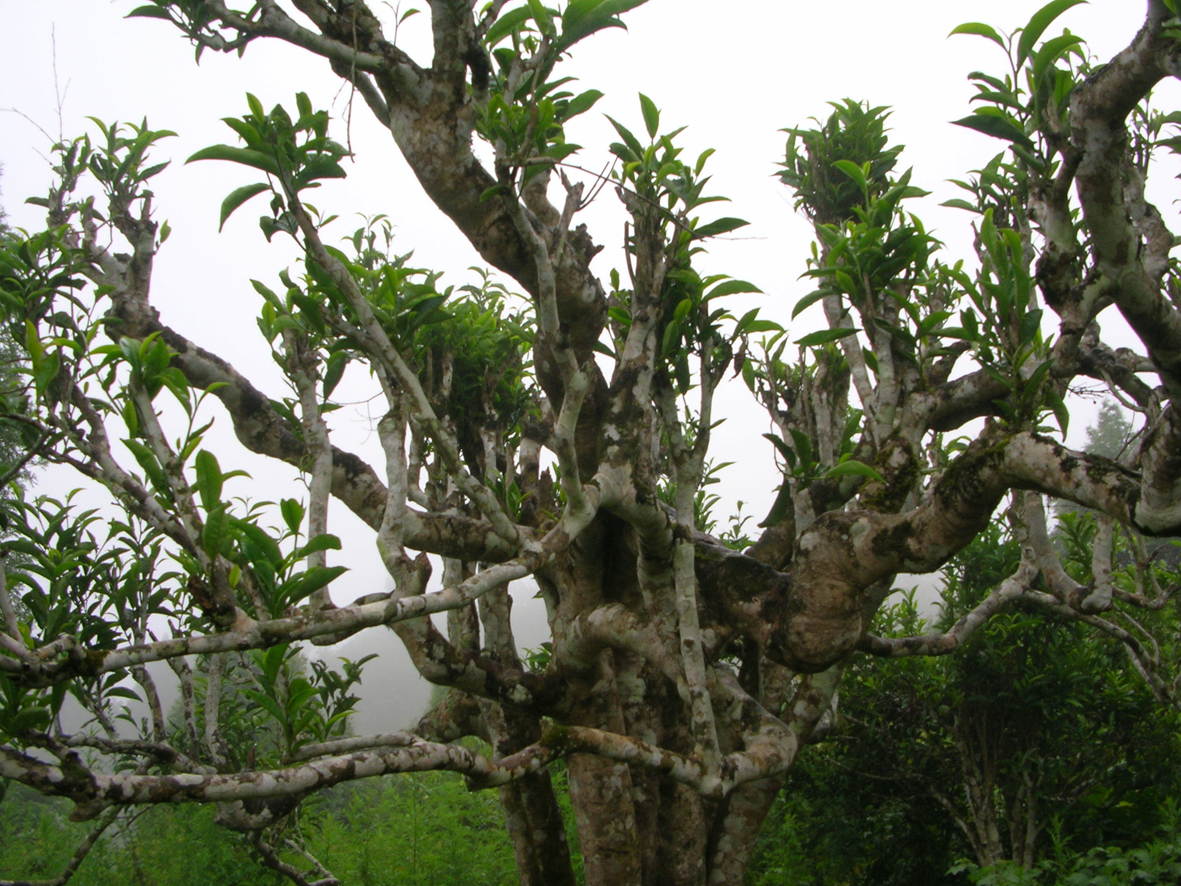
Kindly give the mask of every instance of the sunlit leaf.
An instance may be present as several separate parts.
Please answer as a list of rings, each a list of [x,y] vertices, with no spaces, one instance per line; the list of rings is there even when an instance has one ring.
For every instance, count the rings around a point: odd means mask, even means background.
[[[1027,25],[1023,28],[1018,42],[1016,63],[1019,67],[1029,58],[1034,46],[1049,25],[1063,13],[1070,8],[1080,4],[1088,2],[1088,0],[1052,0],[1033,15]]]
[[[859,330],[855,328],[829,328],[806,335],[796,341],[797,346],[808,347],[830,343],[856,334]]]
[[[660,113],[655,104],[650,98],[641,93],[639,96],[642,112],[644,118],[647,131],[650,137],[654,139],[659,129]]]
[[[1019,126],[1008,117],[982,113],[977,113],[952,122],[956,125],[965,127],[993,137],[1020,144],[1029,148],[1033,148],[1033,143]]]
[[[692,232],[693,239],[703,239],[727,233],[748,225],[750,223],[740,218],[724,217],[696,228]]]
[[[219,233],[229,217],[236,209],[253,197],[271,189],[267,183],[256,183],[237,188],[226,197],[221,206],[219,221]]]
[[[829,478],[844,476],[861,476],[881,483],[885,483],[884,479],[876,470],[860,461],[849,459],[831,467],[824,475]]]
[[[993,41],[1004,49],[1004,42],[999,33],[993,28],[987,24],[975,22],[970,22],[959,25],[950,32],[949,36],[960,34],[973,35],[981,36]]]
[[[256,150],[226,145],[214,145],[197,151],[186,160],[186,164],[201,160],[222,160],[238,163],[267,172],[273,175],[279,175],[279,168],[273,156]]]

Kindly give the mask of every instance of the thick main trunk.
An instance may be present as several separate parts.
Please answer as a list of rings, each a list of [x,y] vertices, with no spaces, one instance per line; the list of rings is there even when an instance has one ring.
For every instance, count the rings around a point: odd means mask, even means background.
[[[586,886],[612,886],[629,883],[638,886],[741,886],[765,818],[783,780],[769,779],[742,786],[723,802],[705,801],[691,789],[666,777],[630,770],[628,766],[584,755],[574,755],[568,763],[569,784],[584,862]],[[521,884],[532,883],[522,869]]]
[[[505,814],[506,825],[513,848],[521,886],[572,886],[576,883],[564,824],[550,772],[542,770],[500,787],[499,794]],[[536,741],[539,735],[537,719],[508,707],[496,707],[486,704],[484,718],[499,755],[504,755]]]
[[[574,886],[575,880],[568,845],[560,811],[554,793],[550,774],[547,770],[524,777],[518,781],[500,788],[500,799],[505,811],[506,821],[517,864],[521,886]]]
[[[585,886],[643,886],[642,852],[638,836],[636,811],[634,807],[631,774],[627,765],[587,755],[575,754],[568,761],[570,793],[584,862]]]
[[[744,785],[734,791],[720,807],[713,823],[707,862],[708,871],[707,886],[741,886],[754,851],[762,826],[783,783],[783,778],[769,778]]]

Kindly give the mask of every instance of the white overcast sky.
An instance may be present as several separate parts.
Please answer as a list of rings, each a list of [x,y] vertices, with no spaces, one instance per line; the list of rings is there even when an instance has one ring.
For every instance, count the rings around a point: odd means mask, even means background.
[[[603,145],[614,137],[602,113],[642,130],[636,93],[645,92],[662,108],[662,129],[688,125],[682,139],[690,156],[714,146],[712,189],[734,200],[718,212],[752,221],[734,239],[713,244],[704,268],[754,281],[767,295],[734,302],[736,311],[758,303],[767,315],[787,323],[793,301],[811,288],[800,279],[810,239],[808,226],[791,212],[791,195],[772,178],[786,139],[778,130],[828,115],[827,101],[848,97],[894,107],[891,136],[908,147],[901,163],[915,168],[914,182],[933,192],[919,212],[959,257],[969,258],[968,214],[936,205],[958,193],[947,181],[980,167],[1002,144],[948,123],[970,113],[968,72],[1008,70],[1000,50],[980,38],[947,35],[959,22],[984,21],[1006,31],[1019,27],[1043,4],[1029,0],[847,0],[838,4],[751,0],[653,0],[626,16],[629,31],[613,30],[584,41],[562,71],[607,94],[567,135],[587,147],[580,162],[598,170],[604,161]],[[285,393],[253,323],[258,300],[248,282],[252,276],[269,283],[295,256],[289,245],[267,245],[256,224],[263,205],[241,208],[220,236],[216,231],[219,203],[230,190],[252,179],[240,168],[212,162],[183,166],[183,159],[206,145],[234,139],[219,118],[242,115],[248,90],[269,107],[303,90],[336,118],[334,134],[344,142],[348,96],[322,60],[274,41],[257,41],[241,59],[207,53],[198,67],[184,39],[163,21],[122,19],[136,0],[0,0],[0,199],[13,225],[35,228],[39,211],[22,201],[45,192],[50,180],[48,149],[60,132],[69,138],[88,129],[86,117],[139,122],[180,134],[159,146],[156,157],[175,161],[154,183],[157,218],[169,220],[174,232],[157,260],[152,296],[166,323],[234,362],[274,397]],[[343,216],[334,228],[341,236],[355,228],[353,213],[386,213],[398,228],[397,251],[415,251],[418,264],[448,271],[450,282],[463,283],[477,255],[425,197],[391,142],[358,100],[349,134],[357,156],[346,181],[329,183],[312,198],[322,210]],[[732,418],[716,432],[718,458],[740,462],[723,476],[726,501],[753,501],[756,520],[764,514],[779,480],[761,433],[768,429],[739,386],[724,396],[720,412]],[[1145,2],[1095,0],[1066,12],[1049,33],[1068,27],[1088,40],[1092,53],[1104,61],[1130,41],[1143,21]],[[333,531],[344,537],[351,578],[333,587],[341,603],[386,582],[372,551],[372,534],[353,524],[337,505]],[[593,266],[603,277],[617,261],[623,217],[609,190],[584,216],[593,234],[607,248]],[[381,464],[364,405],[334,414],[338,439]],[[244,456],[241,464],[270,486],[229,491],[269,499],[301,494],[289,471]],[[398,42],[425,64],[430,61],[426,13],[406,22]],[[237,466],[227,423],[223,418],[216,448],[226,469]],[[1175,83],[1156,102],[1165,110],[1178,105]],[[1172,180],[1164,175],[1161,209],[1172,210]],[[46,477],[42,489],[58,489],[66,478]],[[1080,415],[1072,435],[1075,442],[1087,418]],[[541,642],[530,629],[523,645]]]
[[[969,215],[936,205],[958,193],[946,180],[983,165],[1003,145],[947,122],[970,113],[968,72],[1006,70],[1000,49],[980,38],[947,35],[957,24],[976,19],[1009,31],[1024,24],[1041,3],[1028,0],[958,0],[954,2],[851,0],[835,5],[755,0],[652,0],[626,16],[629,30],[609,30],[582,43],[563,70],[607,96],[571,128],[570,139],[587,146],[580,162],[601,169],[604,144],[614,137],[604,113],[642,130],[636,93],[645,92],[662,108],[662,128],[688,125],[682,139],[690,156],[714,146],[712,190],[734,199],[718,211],[752,221],[732,239],[713,244],[704,267],[755,282],[767,296],[735,299],[735,311],[759,303],[767,315],[787,323],[793,301],[811,288],[801,280],[811,231],[791,209],[791,195],[771,177],[785,145],[781,129],[827,115],[827,102],[847,97],[892,106],[892,137],[907,146],[902,165],[915,167],[914,182],[933,192],[919,211],[954,253],[969,258]],[[139,121],[180,134],[162,143],[156,154],[174,165],[153,181],[157,217],[169,220],[174,232],[157,260],[153,296],[166,322],[233,361],[274,397],[285,392],[255,330],[251,277],[271,282],[295,257],[288,244],[267,245],[256,224],[263,205],[243,207],[218,235],[217,212],[224,194],[251,179],[247,170],[213,161],[184,166],[183,160],[202,146],[235,139],[219,118],[244,113],[247,90],[269,107],[305,90],[319,107],[332,108],[337,138],[345,139],[348,95],[320,59],[274,41],[256,41],[242,58],[206,53],[199,67],[184,39],[163,21],[122,19],[135,0],[0,0],[0,198],[12,224],[34,228],[41,219],[23,198],[44,192],[50,180],[47,136],[80,134],[90,125],[86,118]],[[397,250],[414,252],[422,266],[448,270],[450,282],[463,282],[477,255],[423,195],[392,143],[358,100],[349,133],[357,156],[346,182],[332,182],[313,196],[320,208],[343,216],[334,226],[341,236],[356,227],[354,213],[386,213],[398,228]],[[717,431],[719,457],[741,462],[724,477],[728,501],[743,498],[764,513],[778,479],[765,473],[771,455],[760,435],[766,428],[741,387],[723,398],[722,411],[734,417]],[[1129,42],[1143,21],[1144,2],[1095,0],[1066,12],[1048,33],[1067,27],[1088,39],[1093,54],[1105,60]],[[596,239],[607,247],[594,266],[603,277],[617,259],[623,218],[609,190],[584,215]],[[338,438],[377,456],[364,406],[335,414]],[[430,61],[426,13],[407,20],[398,41],[423,63]],[[1172,83],[1157,102],[1163,108],[1178,95]]]

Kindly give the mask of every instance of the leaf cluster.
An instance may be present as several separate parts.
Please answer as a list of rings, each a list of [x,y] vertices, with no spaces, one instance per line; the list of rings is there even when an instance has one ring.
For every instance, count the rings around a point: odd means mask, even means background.
[[[272,193],[271,216],[260,217],[260,226],[269,241],[278,231],[294,235],[297,229],[296,220],[286,205],[286,200],[305,190],[318,187],[322,179],[346,177],[341,161],[350,154],[346,148],[328,137],[328,112],[314,110],[306,93],[296,94],[297,117],[294,121],[282,105],[276,105],[268,115],[257,97],[247,93],[249,113],[240,118],[223,118],[223,122],[237,133],[244,146],[212,145],[191,155],[185,163],[201,160],[226,160],[267,173],[267,180],[238,187],[226,197],[221,206],[219,231],[235,210],[253,197],[268,191]]]

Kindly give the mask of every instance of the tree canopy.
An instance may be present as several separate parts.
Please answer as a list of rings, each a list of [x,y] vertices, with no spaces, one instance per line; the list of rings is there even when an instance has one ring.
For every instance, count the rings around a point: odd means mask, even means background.
[[[249,92],[223,137],[187,159],[235,171],[219,219],[256,215],[258,248],[289,241],[299,256],[293,265],[249,282],[263,344],[286,387],[251,380],[249,364],[166,323],[150,298],[154,269],[167,260],[170,225],[159,217],[153,183],[186,172],[158,158],[172,131],[95,119],[92,132],[56,143],[43,229],[22,232],[0,251],[0,312],[20,356],[17,385],[2,395],[0,418],[23,435],[2,479],[12,483],[30,458],[71,469],[104,499],[22,492],[7,500],[0,577],[0,777],[73,801],[75,819],[95,822],[72,864],[132,807],[164,803],[215,803],[219,825],[244,834],[262,862],[299,884],[338,882],[300,840],[300,803],[328,786],[386,774],[448,769],[500,794],[522,884],[576,882],[551,766],[561,760],[588,884],[740,884],[773,801],[803,747],[834,728],[840,682],[865,659],[946,656],[980,633],[982,695],[1007,694],[1025,719],[1045,687],[1097,652],[1082,637],[1104,636],[1158,707],[1178,706],[1169,576],[1145,539],[1181,534],[1181,417],[1181,292],[1171,233],[1149,196],[1155,156],[1180,148],[1181,115],[1148,104],[1154,86],[1177,73],[1181,22],[1171,0],[1151,0],[1136,38],[1112,59],[1097,60],[1058,19],[1080,0],[1053,0],[1010,34],[978,21],[955,28],[956,39],[994,43],[999,71],[969,74],[978,94],[960,124],[1001,151],[957,183],[975,254],[950,256],[912,208],[923,195],[888,135],[889,110],[845,98],[826,117],[789,128],[777,176],[815,232],[802,295],[789,306],[731,310],[732,297],[759,291],[754,282],[705,268],[706,250],[747,223],[723,212],[709,174],[712,150],[691,155],[647,94],[629,119],[611,119],[610,166],[588,171],[566,131],[602,97],[562,73],[581,41],[624,24],[640,0],[429,1],[430,59],[399,47],[397,30],[414,13],[354,0],[155,0],[128,10],[211,55],[277,40],[324,62],[391,137],[428,197],[478,252],[486,267],[458,287],[418,262],[388,216],[368,217],[349,234],[332,186],[348,174],[349,138],[303,91],[270,108]],[[445,690],[412,730],[357,736],[348,727],[365,661],[304,664],[299,650],[389,628],[425,678]],[[1012,532],[1008,551],[935,630],[879,614],[901,574],[935,573],[1003,518]],[[1138,415],[1133,439],[1112,456],[1066,448],[1072,395],[1100,385]],[[774,462],[712,451],[717,399],[744,396],[761,407]],[[374,464],[340,445],[333,416],[345,376],[370,397],[382,456]],[[770,510],[747,521],[715,514],[725,457],[779,488]],[[351,588],[334,520],[344,508],[367,526],[387,588]],[[229,423],[244,450],[297,469],[305,486],[274,489],[251,481],[240,450],[213,443],[212,422]],[[512,631],[513,594],[528,588],[545,602],[551,641],[523,656]],[[593,200],[618,199],[627,217],[617,261],[579,216]],[[1045,495],[1091,510],[1073,521],[1087,547],[1054,544]],[[168,718],[149,664],[167,662],[180,686],[179,716]],[[1041,739],[1015,725],[988,740],[1036,757]],[[998,810],[971,806],[985,862]],[[1102,325],[1119,316],[1136,347],[1112,346]],[[67,697],[87,711],[83,728],[62,727]],[[1007,627],[1043,634],[1035,661]],[[824,328],[792,322],[814,305]],[[998,769],[989,785],[1019,792]]]

